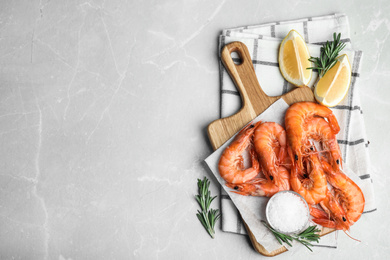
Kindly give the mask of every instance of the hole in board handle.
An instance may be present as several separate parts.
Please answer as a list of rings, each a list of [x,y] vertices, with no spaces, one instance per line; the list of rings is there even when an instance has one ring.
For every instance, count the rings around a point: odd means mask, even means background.
[[[241,57],[239,53],[235,51],[231,52],[231,57],[233,61],[236,65],[239,65],[243,63],[241,62],[243,62]]]

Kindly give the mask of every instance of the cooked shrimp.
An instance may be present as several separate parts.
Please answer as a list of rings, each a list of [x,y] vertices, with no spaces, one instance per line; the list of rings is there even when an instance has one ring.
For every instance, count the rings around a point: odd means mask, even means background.
[[[350,224],[346,213],[340,204],[336,199],[332,193],[328,189],[326,196],[320,203],[320,205],[323,210],[317,209],[319,208],[310,207],[310,213],[314,218],[312,219],[315,223],[325,227],[332,228],[345,231],[349,230]]]
[[[308,157],[307,173],[303,173],[298,169],[298,165],[294,165],[292,168],[291,173],[290,183],[293,190],[301,195],[306,200],[308,204],[317,204],[321,201],[326,197],[327,186],[327,182],[325,174],[320,164],[318,156],[319,155],[313,154]]]
[[[283,190],[290,190],[290,185],[289,181],[290,177],[289,171],[284,167],[280,165],[278,176],[279,176],[278,180],[275,179],[271,181],[271,180],[264,178],[256,178],[246,183],[240,184],[231,184],[227,183],[226,185],[231,188],[236,190],[232,192],[242,195],[249,196],[262,196],[271,197],[276,193]]]
[[[285,115],[285,124],[287,136],[288,147],[288,151],[293,164],[298,164],[299,169],[303,169],[302,160],[302,148],[304,133],[304,126],[306,121],[314,117],[322,117],[328,120],[330,126],[334,134],[338,133],[340,129],[337,120],[335,116],[330,109],[326,107],[313,102],[299,102],[295,103],[288,108]]]
[[[334,169],[337,169],[342,163],[342,158],[339,146],[337,142],[336,135],[333,133],[329,123],[322,118],[315,117],[307,121],[304,128],[304,139],[312,139],[321,143],[323,148],[326,153],[329,153],[330,161]],[[314,149],[310,147],[309,151]]]
[[[335,170],[326,162],[322,160],[322,164],[326,175],[327,180],[333,188],[334,197],[340,204],[346,213],[349,224],[352,225],[359,219],[364,209],[365,204],[365,200],[364,195],[359,186],[354,182],[339,169]]]
[[[254,178],[258,175],[259,171],[259,163],[255,152],[252,143],[252,137],[255,129],[254,125],[250,124],[241,130],[229,146],[226,147],[223,153],[220,158],[218,166],[221,177],[227,182],[237,184],[246,182]],[[249,149],[252,164],[250,168],[245,169],[242,154],[246,149]]]
[[[285,161],[285,157],[287,157],[286,142],[286,132],[282,126],[274,122],[265,122],[256,127],[254,135],[254,143],[255,149],[259,157],[259,161],[264,173],[266,177],[271,179],[276,178],[279,171],[279,165]]]

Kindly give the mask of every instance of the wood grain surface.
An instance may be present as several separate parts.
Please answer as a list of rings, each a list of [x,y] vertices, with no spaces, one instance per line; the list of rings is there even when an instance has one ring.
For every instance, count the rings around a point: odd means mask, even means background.
[[[262,89],[256,76],[250,55],[246,45],[241,42],[233,42],[226,45],[223,49],[221,55],[222,62],[233,80],[240,94],[242,102],[242,108],[234,115],[216,120],[209,124],[207,131],[211,143],[214,150],[218,149],[222,145],[244,126],[264,111],[276,101],[281,98],[285,100],[290,105],[297,102],[306,101],[315,101],[313,93],[311,89],[307,87],[303,87],[297,88],[283,95],[275,97],[267,96]],[[256,251],[266,256],[275,256],[288,250],[283,246],[276,250],[269,252],[261,245],[261,241],[257,241],[253,234],[244,221],[247,232]],[[236,51],[240,58],[240,64],[234,63],[231,54]],[[333,229],[323,228],[321,235],[329,234]]]

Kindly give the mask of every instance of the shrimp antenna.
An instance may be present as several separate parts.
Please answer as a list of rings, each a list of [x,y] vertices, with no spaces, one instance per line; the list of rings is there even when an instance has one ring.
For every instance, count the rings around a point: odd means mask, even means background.
[[[354,238],[350,235],[347,233],[349,232],[347,232],[344,230],[343,230],[346,235],[352,239],[356,241],[361,242],[360,240]]]

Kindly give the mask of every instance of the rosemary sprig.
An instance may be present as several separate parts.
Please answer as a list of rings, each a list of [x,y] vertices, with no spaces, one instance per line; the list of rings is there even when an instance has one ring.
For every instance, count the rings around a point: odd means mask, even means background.
[[[211,237],[214,238],[215,232],[214,230],[215,224],[220,217],[220,214],[218,209],[210,209],[210,206],[211,202],[218,196],[211,197],[209,189],[210,182],[205,176],[203,180],[198,179],[198,185],[199,195],[196,195],[195,197],[199,204],[202,210],[203,211],[198,211],[197,216],[199,220],[205,228]]]
[[[336,58],[337,58],[340,52],[346,45],[345,43],[341,42],[340,43],[341,33],[339,33],[336,37],[336,33],[334,33],[333,36],[333,42],[328,41],[321,47],[320,52],[320,57],[310,57],[309,60],[310,61],[314,63],[314,67],[310,67],[306,69],[317,69],[320,77],[324,76],[326,72],[332,68],[336,63],[337,62]]]
[[[265,221],[261,220],[262,223],[273,233],[275,237],[282,246],[282,242],[284,242],[290,246],[292,247],[292,246],[291,242],[294,240],[302,244],[311,251],[313,250],[308,246],[314,246],[309,242],[316,242],[318,243],[320,238],[319,233],[321,230],[316,228],[316,226],[310,226],[302,232],[297,235],[287,235],[279,232],[274,229],[265,222]]]

